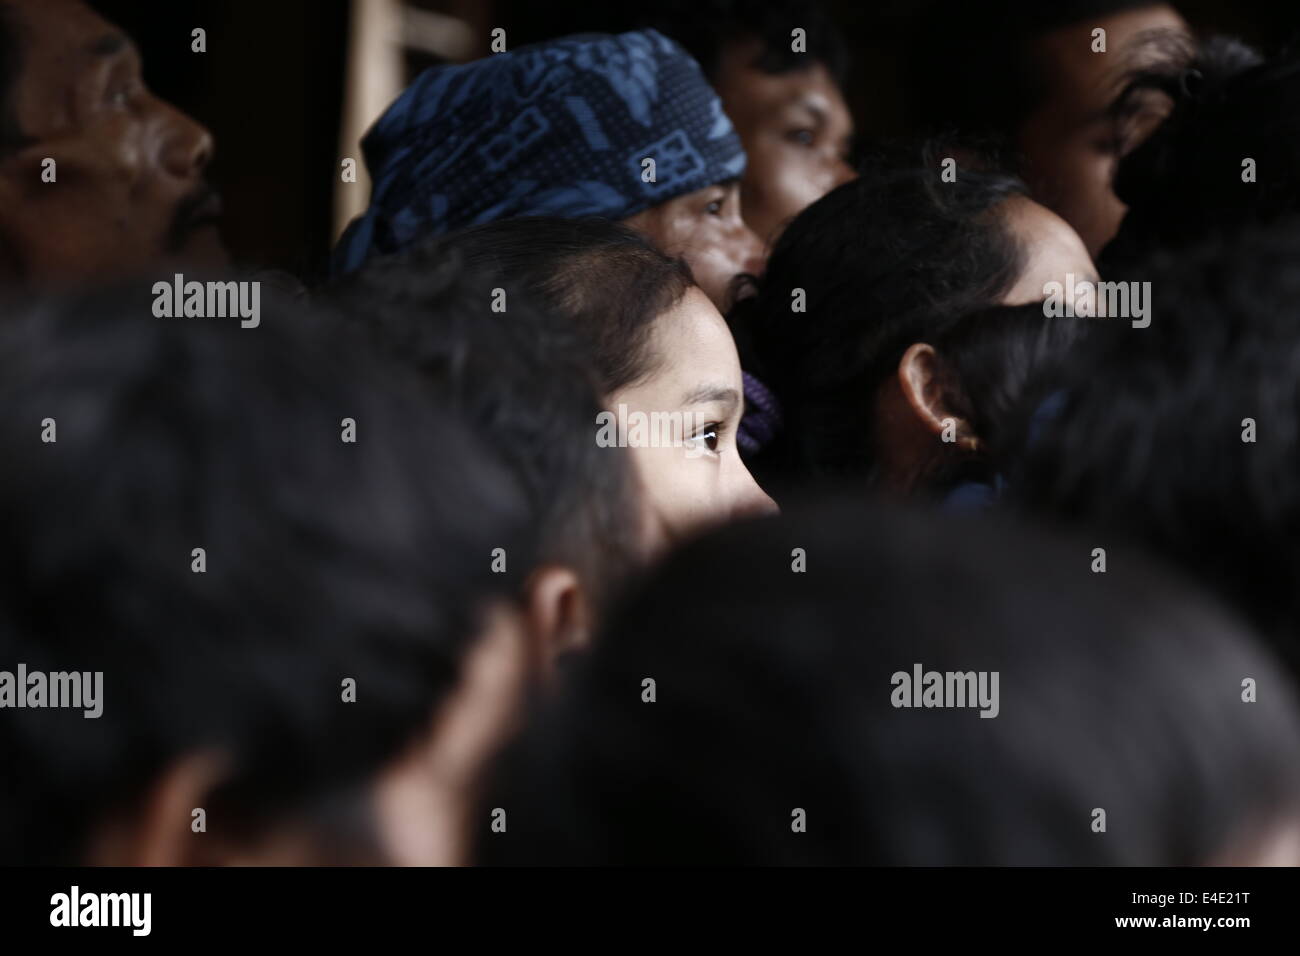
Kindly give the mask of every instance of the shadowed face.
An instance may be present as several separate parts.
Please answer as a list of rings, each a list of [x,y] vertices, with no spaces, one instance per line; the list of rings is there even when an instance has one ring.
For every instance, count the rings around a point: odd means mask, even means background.
[[[1056,212],[1080,234],[1090,255],[1095,255],[1115,234],[1126,209],[1111,188],[1116,166],[1123,151],[1138,144],[1163,115],[1157,103],[1146,116],[1137,118],[1124,142],[1120,142],[1110,110],[1132,70],[1151,66],[1167,53],[1171,38],[1188,36],[1188,26],[1170,6],[1158,4],[1060,28],[1038,39],[1031,53],[1043,90],[1038,107],[1024,121],[1017,134],[1017,146],[1025,159],[1025,178],[1037,199]],[[1105,30],[1106,51],[1094,51],[1096,28]]]
[[[684,259],[690,267],[695,281],[719,310],[726,311],[731,305],[733,279],[743,273],[758,275],[763,269],[762,246],[742,217],[739,183],[733,181],[714,185],[669,200],[627,218],[624,224],[644,234],[667,255]]]
[[[217,195],[202,177],[214,146],[207,130],[154,95],[143,85],[138,52],[122,33],[75,0],[4,0],[0,7],[9,22],[21,63],[7,99],[8,127],[15,129],[0,153],[0,275],[35,283],[126,273],[154,260],[173,259],[215,267],[227,260],[215,225],[221,209]]]
[[[854,176],[847,160],[853,129],[852,118],[840,90],[823,64],[813,59],[806,68],[772,75],[752,65],[763,49],[760,41],[756,39],[728,46],[721,59],[715,86],[726,111],[741,139],[747,155],[747,165],[742,180],[742,207],[745,221],[763,242],[770,244],[789,220],[831,190]]]

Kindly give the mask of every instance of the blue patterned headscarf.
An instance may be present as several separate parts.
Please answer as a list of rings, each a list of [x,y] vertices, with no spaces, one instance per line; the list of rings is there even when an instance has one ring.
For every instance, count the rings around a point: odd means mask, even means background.
[[[349,225],[334,252],[334,272],[349,272],[374,255],[395,251],[421,238],[495,220],[534,215],[569,217],[596,216],[619,220],[673,198],[740,175],[745,165],[744,151],[718,99],[693,59],[675,43],[652,29],[615,35],[590,34],[534,45],[469,63],[428,69],[403,92],[363,138],[363,152],[374,185],[369,209]],[[645,158],[654,159],[654,182],[642,181]]]

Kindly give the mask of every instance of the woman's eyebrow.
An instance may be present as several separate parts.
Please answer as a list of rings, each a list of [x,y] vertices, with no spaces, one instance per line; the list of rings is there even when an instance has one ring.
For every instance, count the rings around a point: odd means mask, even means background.
[[[686,393],[681,403],[683,406],[712,403],[720,403],[727,407],[727,413],[739,406],[740,394],[736,389],[728,386],[707,383],[696,387]]]

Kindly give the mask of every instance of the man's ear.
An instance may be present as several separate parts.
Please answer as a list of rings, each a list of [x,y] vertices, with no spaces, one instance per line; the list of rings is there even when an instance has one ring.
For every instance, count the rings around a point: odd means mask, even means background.
[[[930,433],[965,450],[974,450],[978,445],[978,440],[967,420],[955,414],[948,406],[947,394],[944,386],[942,361],[932,346],[926,343],[914,343],[905,352],[898,365],[898,380],[904,398],[919,422]]]
[[[548,564],[537,568],[530,576],[526,591],[525,622],[535,674],[545,683],[555,676],[555,661],[565,653],[585,649],[591,642],[592,618],[589,599],[576,572],[566,565]]]

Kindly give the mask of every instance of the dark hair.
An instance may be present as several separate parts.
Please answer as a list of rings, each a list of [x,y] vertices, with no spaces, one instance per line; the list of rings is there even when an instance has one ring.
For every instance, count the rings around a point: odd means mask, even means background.
[[[739,301],[729,316],[744,368],[771,388],[784,407],[785,425],[777,439],[754,461],[763,482],[870,475],[875,466],[871,437],[876,391],[910,345],[924,340],[966,313],[995,303],[1016,279],[1025,254],[995,208],[1008,198],[1024,194],[1021,182],[1007,175],[962,165],[954,182],[941,182],[942,145],[932,144],[920,150],[878,152],[869,158],[858,179],[842,185],[801,212],[778,238],[755,296]],[[791,310],[795,290],[803,290],[805,313]]]
[[[1006,458],[1017,453],[1033,414],[1047,396],[1060,388],[1060,379],[1072,365],[1099,319],[1045,315],[1041,301],[1015,306],[998,306],[967,315],[938,333],[931,342],[944,368],[945,405],[967,421],[983,446],[982,458],[990,471],[1000,471]]]
[[[468,228],[447,238],[446,247],[456,252],[467,265],[507,292],[507,301],[514,292],[575,324],[588,341],[603,398],[654,373],[658,362],[651,343],[655,320],[678,303],[694,282],[685,262],[664,255],[639,233],[609,220],[525,217]]]
[[[1139,272],[1150,284],[1155,307],[1147,329],[1104,321],[1106,331],[1064,381],[1067,397],[1029,451],[1027,465],[1011,484],[1024,507],[1092,528],[1099,543],[1128,535],[1185,569],[1232,602],[1266,634],[1277,636],[1281,654],[1300,670],[1300,446],[1300,337],[1296,332],[1295,309],[1300,297],[1300,233],[1294,223],[1247,230],[1233,237],[1215,237],[1187,249],[1159,254]],[[1243,441],[1252,427],[1259,431],[1254,441]]]
[[[205,806],[228,834],[255,833],[283,818],[356,793],[418,736],[459,680],[462,658],[480,631],[483,604],[519,593],[520,573],[491,573],[492,548],[507,548],[512,568],[524,568],[532,552],[522,491],[467,430],[398,367],[377,363],[334,324],[264,295],[256,331],[217,319],[155,319],[147,290],[136,284],[8,310],[0,332],[0,442],[7,464],[0,472],[0,517],[8,540],[0,559],[0,661],[43,671],[103,672],[103,715],[87,720],[80,710],[30,709],[6,712],[0,723],[0,763],[14,771],[0,793],[0,859],[7,863],[78,863],[95,828],[109,812],[133,806],[168,767],[194,753],[216,751],[229,760],[229,772]],[[356,680],[356,703],[340,703],[346,678]],[[356,442],[342,441],[345,417],[355,423]],[[196,574],[197,547],[205,548],[206,570]]]
[[[1208,863],[1297,811],[1299,762],[1296,703],[1277,668],[1234,619],[1146,565],[1112,553],[1112,574],[1090,574],[1090,545],[961,516],[868,511],[836,501],[813,513],[731,526],[676,553],[609,625],[610,632],[575,672],[569,693],[539,713],[502,763],[488,805],[507,811],[508,830],[477,833],[481,861],[517,864],[1191,865]],[[997,716],[982,720],[975,706],[917,710],[897,706],[899,671],[911,678],[916,665],[927,671],[998,675]],[[1246,675],[1270,690],[1249,706],[1240,699]],[[1094,832],[1095,807],[1107,813],[1107,832]],[[806,813],[806,833],[795,830],[796,810]],[[802,574],[790,562],[801,553],[807,561]]]
[[[1174,103],[1168,118],[1118,166],[1115,193],[1130,207],[1115,238],[1105,249],[1102,261],[1109,274],[1130,269],[1155,247],[1181,247],[1217,232],[1229,232],[1249,223],[1267,223],[1300,214],[1300,55],[1290,52],[1263,62],[1253,50],[1234,41],[1220,38],[1208,43],[1188,72],[1146,71],[1131,82],[1115,108],[1121,119],[1152,92],[1167,95]],[[1255,181],[1243,182],[1243,161],[1248,157],[1257,163]]]
[[[814,62],[823,64],[837,85],[843,87],[846,78],[848,56],[841,30],[826,15],[818,4],[802,0],[665,0],[655,4],[653,12],[642,25],[656,29],[678,42],[699,64],[710,83],[717,80],[724,48],[729,44],[758,40],[760,49],[755,60],[749,65],[771,75],[776,75],[808,69]],[[792,31],[795,27],[805,30],[806,52],[793,52]]]
[[[495,451],[518,474],[528,493],[540,538],[539,561],[557,561],[577,569],[594,603],[599,606],[635,564],[638,545],[637,491],[627,457],[594,441],[600,408],[588,346],[575,324],[535,308],[523,293],[510,292],[503,311],[494,311],[492,285],[467,267],[462,255],[447,245],[470,245],[438,238],[371,262],[326,290],[324,298],[360,322],[383,351],[418,367],[452,406],[482,434],[491,435]]]
[[[1050,87],[1046,80],[1046,64],[1034,51],[1034,41],[1058,30],[1125,12],[1163,5],[1163,0],[1007,0],[974,4],[961,0],[939,0],[926,17],[918,17],[911,47],[920,54],[909,60],[908,88],[917,99],[916,106],[927,128],[936,131],[958,130],[963,136],[984,138],[1005,150],[1008,157],[1015,155],[1015,132],[1041,104]],[[1183,59],[1187,41],[1162,30],[1148,38],[1159,59]]]

